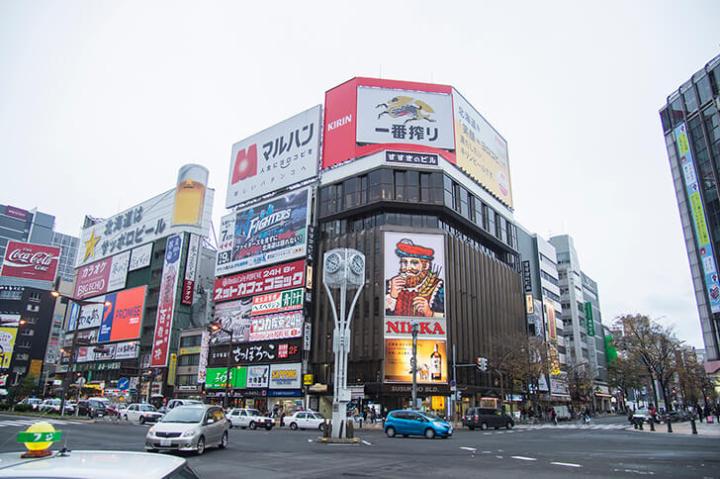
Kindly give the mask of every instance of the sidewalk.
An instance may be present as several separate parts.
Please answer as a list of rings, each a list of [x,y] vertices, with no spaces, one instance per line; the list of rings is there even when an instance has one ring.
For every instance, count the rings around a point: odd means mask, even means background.
[[[720,424],[715,423],[711,424],[701,423],[696,421],[697,436],[716,437],[720,438]],[[693,435],[692,434],[691,422],[688,421],[684,422],[676,422],[672,423],[673,434]],[[645,424],[643,430],[635,430],[638,432],[656,434],[668,434],[666,423],[655,424],[655,433],[650,430],[649,424]],[[632,431],[634,430],[631,426],[627,429]]]

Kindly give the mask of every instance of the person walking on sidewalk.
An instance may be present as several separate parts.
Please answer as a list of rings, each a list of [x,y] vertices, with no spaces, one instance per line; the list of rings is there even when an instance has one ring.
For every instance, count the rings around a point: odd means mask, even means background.
[[[550,416],[552,423],[556,426],[558,425],[557,416],[557,414],[554,408],[555,407],[551,407],[550,412]]]

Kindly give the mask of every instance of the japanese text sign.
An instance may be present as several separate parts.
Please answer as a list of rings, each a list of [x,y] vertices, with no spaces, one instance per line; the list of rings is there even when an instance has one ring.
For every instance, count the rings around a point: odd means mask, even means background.
[[[215,302],[225,301],[292,288],[300,287],[305,285],[305,260],[298,260],[293,262],[276,265],[221,278],[215,279],[213,298]]]
[[[182,251],[183,237],[179,235],[173,235],[167,238],[164,264],[160,287],[160,293],[157,310],[157,314],[150,365],[152,367],[166,367],[168,358],[170,337],[174,315],[174,307],[179,276],[180,262]]]

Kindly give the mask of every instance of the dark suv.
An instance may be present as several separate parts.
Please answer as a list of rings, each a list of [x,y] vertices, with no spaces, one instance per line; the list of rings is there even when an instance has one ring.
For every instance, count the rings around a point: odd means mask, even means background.
[[[468,409],[463,419],[463,424],[471,430],[477,428],[484,430],[489,427],[493,427],[496,429],[503,427],[510,429],[514,426],[514,421],[511,416],[508,415],[497,409],[473,407]]]
[[[92,399],[87,400],[82,400],[78,402],[78,415],[83,416],[88,416],[89,418],[104,417],[107,413],[105,402]]]

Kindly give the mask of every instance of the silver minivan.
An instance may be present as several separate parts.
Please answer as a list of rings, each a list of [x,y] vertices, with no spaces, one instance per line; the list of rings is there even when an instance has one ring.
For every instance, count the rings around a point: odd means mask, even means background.
[[[175,450],[180,451],[194,451],[199,455],[204,453],[206,447],[217,446],[224,449],[228,444],[228,432],[230,425],[222,409],[217,406],[201,404],[175,407],[170,411],[154,426],[149,429],[146,438],[145,449],[151,452]]]

